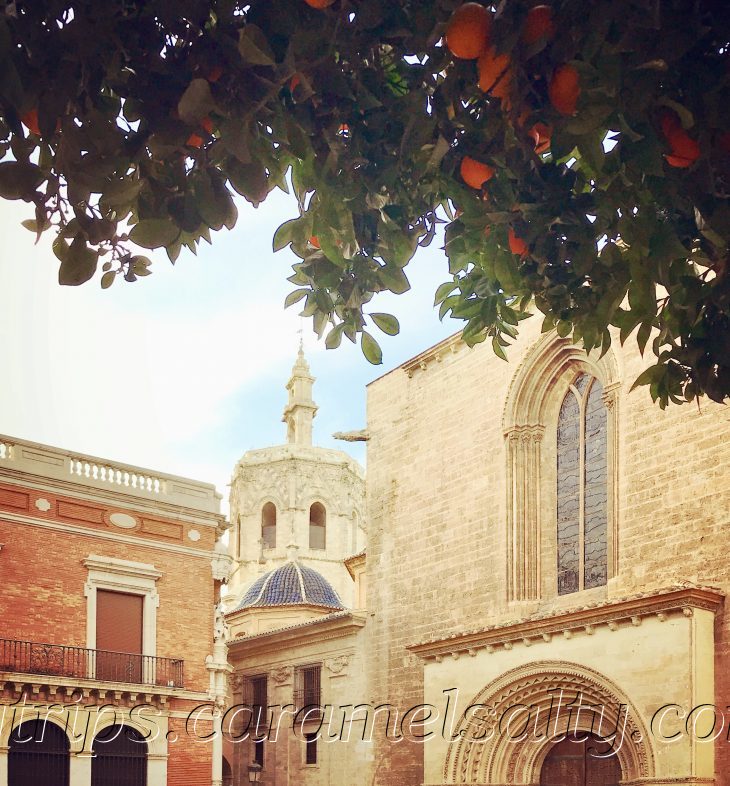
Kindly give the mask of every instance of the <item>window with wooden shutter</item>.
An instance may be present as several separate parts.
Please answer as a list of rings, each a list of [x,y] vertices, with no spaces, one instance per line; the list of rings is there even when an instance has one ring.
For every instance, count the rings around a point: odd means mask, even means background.
[[[96,605],[96,678],[121,682],[140,682],[142,673],[144,596],[104,590],[97,590]]]

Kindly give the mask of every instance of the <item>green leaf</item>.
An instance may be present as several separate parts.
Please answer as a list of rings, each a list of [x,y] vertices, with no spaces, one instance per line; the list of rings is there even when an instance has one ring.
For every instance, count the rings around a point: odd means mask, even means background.
[[[385,266],[380,269],[379,276],[381,280],[388,290],[396,294],[402,294],[410,289],[410,284],[402,268],[395,266]]]
[[[244,62],[256,65],[265,65],[270,66],[275,65],[275,59],[274,54],[263,31],[254,24],[248,24],[242,28],[239,34],[238,50]]]
[[[372,313],[369,315],[373,321],[381,331],[389,335],[393,336],[398,334],[400,330],[399,322],[395,316],[385,313]]]
[[[327,349],[334,349],[340,346],[346,323],[342,322],[332,328],[328,334],[325,341],[325,345]]]
[[[285,222],[278,227],[273,238],[273,251],[276,252],[286,247],[291,242],[293,238],[292,234],[294,229],[299,225],[300,219],[292,219]]]
[[[89,249],[83,237],[77,236],[67,250],[61,263],[58,276],[59,284],[67,286],[77,286],[91,279],[96,271],[98,259],[98,252]]]
[[[312,291],[308,289],[296,289],[288,294],[285,299],[284,306],[286,308],[298,302],[308,295]]]
[[[170,246],[180,235],[180,230],[171,220],[165,219],[144,219],[135,225],[129,234],[130,240],[143,248],[152,249]]]
[[[646,369],[637,377],[632,386],[630,392],[634,390],[637,387],[644,385],[649,385],[654,384],[659,381],[664,374],[664,367],[657,364]]]
[[[452,282],[446,282],[438,287],[435,294],[434,302],[434,306],[444,301],[453,291],[458,285],[456,282],[450,281]]]
[[[494,336],[492,340],[492,347],[495,354],[498,357],[506,362],[508,360],[506,355],[499,341],[497,336]]]
[[[101,281],[101,288],[106,289],[110,287],[114,283],[116,276],[116,271],[108,271],[103,274]]]
[[[190,83],[182,95],[178,103],[177,110],[180,117],[186,124],[193,126],[206,117],[215,106],[215,102],[212,95],[209,82],[202,78],[195,78]]]
[[[18,199],[31,200],[37,187],[42,183],[45,178],[39,167],[34,164],[23,162],[0,162],[0,197],[12,200]]]
[[[382,362],[382,351],[376,340],[366,331],[362,331],[361,338],[361,349],[366,359],[373,365],[380,365]]]
[[[109,185],[105,186],[101,199],[107,205],[111,207],[125,206],[134,202],[139,194],[144,184],[144,180],[129,178],[112,181]]]

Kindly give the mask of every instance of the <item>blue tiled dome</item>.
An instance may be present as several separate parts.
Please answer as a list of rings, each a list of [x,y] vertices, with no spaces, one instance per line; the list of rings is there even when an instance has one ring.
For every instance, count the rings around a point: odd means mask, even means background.
[[[306,604],[339,610],[343,608],[342,602],[328,581],[318,572],[295,561],[291,561],[258,578],[248,589],[236,610],[255,607],[285,606]]]

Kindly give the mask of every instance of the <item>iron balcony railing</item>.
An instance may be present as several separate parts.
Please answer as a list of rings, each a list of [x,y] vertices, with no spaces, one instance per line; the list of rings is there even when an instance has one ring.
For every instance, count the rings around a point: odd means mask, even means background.
[[[135,654],[96,650],[53,644],[4,639],[0,639],[0,671],[135,684],[180,688],[184,687],[184,660]]]

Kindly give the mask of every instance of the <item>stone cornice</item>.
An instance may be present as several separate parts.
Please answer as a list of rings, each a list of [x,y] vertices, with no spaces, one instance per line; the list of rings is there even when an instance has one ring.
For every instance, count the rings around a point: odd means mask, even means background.
[[[597,627],[605,625],[613,631],[624,625],[639,626],[644,617],[655,616],[662,622],[671,612],[691,616],[694,609],[704,609],[715,612],[723,602],[724,596],[720,591],[710,588],[689,586],[671,588],[598,604],[559,611],[550,615],[538,616],[491,626],[480,630],[468,631],[441,639],[435,639],[407,646],[408,650],[426,660],[439,659],[447,655],[458,657],[462,652],[473,656],[480,648],[492,651],[498,647],[511,650],[515,643],[529,645],[538,641],[549,641],[555,634],[570,638],[576,634],[592,635]]]
[[[232,657],[255,654],[262,651],[270,651],[272,647],[295,647],[311,643],[343,638],[358,632],[366,623],[366,614],[357,612],[338,613],[296,625],[249,636],[243,636],[229,641],[229,652]]]
[[[98,502],[116,508],[138,513],[147,512],[174,519],[199,526],[215,527],[219,535],[229,529],[230,525],[224,514],[206,512],[198,509],[152,497],[134,496],[115,489],[88,485],[84,482],[51,478],[35,475],[0,464],[0,479],[22,487],[86,501]]]
[[[414,371],[419,370],[425,370],[430,362],[436,361],[440,362],[444,356],[455,353],[460,349],[467,346],[462,339],[460,331],[426,350],[418,355],[407,361],[400,366],[409,378],[413,375]]]
[[[366,563],[366,551],[364,550],[349,557],[344,560],[344,564],[350,575],[354,580],[355,576],[354,569],[363,567]]]
[[[135,536],[126,535],[111,531],[107,529],[102,530],[56,521],[52,519],[41,519],[36,517],[11,513],[7,511],[0,511],[0,520],[62,532],[67,534],[71,533],[86,537],[119,542],[141,548],[149,548],[159,552],[168,552],[210,560],[220,555],[214,550],[207,550]]]
[[[22,672],[0,671],[2,680],[11,696],[16,697],[27,691],[30,698],[36,698],[40,701],[53,701],[48,696],[44,697],[49,691],[54,694],[58,691],[64,691],[69,695],[76,693],[85,701],[95,697],[103,701],[110,697],[113,701],[125,700],[135,704],[149,701],[156,704],[165,704],[171,699],[181,699],[199,702],[210,701],[209,692],[164,686],[95,680],[56,675],[30,674]]]
[[[153,470],[12,437],[0,434],[0,475],[22,479],[36,478],[64,489],[84,489],[87,495],[93,493],[110,500],[125,499],[138,505],[142,502],[167,510],[187,510],[193,515],[207,515],[222,522],[224,518],[220,513],[221,496],[212,484]]]
[[[337,469],[347,468],[358,478],[364,481],[365,471],[358,461],[345,451],[325,447],[288,444],[269,447],[253,449],[246,452],[238,462],[234,471],[234,479],[240,470],[251,469],[278,463],[283,464],[301,462],[305,464],[325,465]]]

